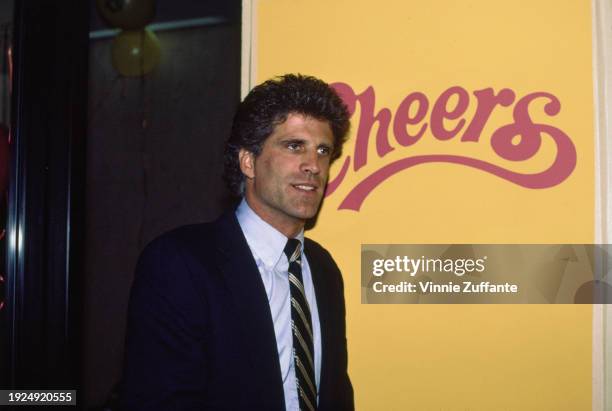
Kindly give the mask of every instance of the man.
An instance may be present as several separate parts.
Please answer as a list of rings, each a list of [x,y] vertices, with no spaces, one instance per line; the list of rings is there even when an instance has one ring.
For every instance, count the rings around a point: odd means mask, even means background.
[[[225,176],[230,188],[243,197],[239,206],[212,223],[183,227],[162,236],[146,247],[139,261],[130,300],[122,401],[123,409],[164,410],[353,410],[353,393],[347,370],[343,284],[339,270],[328,252],[303,235],[305,222],[317,215],[327,181],[330,163],[339,156],[349,125],[347,108],[330,86],[315,78],[298,75],[286,75],[255,87],[240,105],[235,117],[225,156]]]

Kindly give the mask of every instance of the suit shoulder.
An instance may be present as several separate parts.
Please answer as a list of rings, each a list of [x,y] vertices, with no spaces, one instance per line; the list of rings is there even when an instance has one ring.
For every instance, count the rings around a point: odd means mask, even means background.
[[[153,239],[145,248],[158,246],[161,244],[168,246],[169,245],[176,245],[189,244],[196,241],[200,242],[209,240],[212,235],[214,223],[199,223],[197,224],[192,224],[180,226],[165,232]]]
[[[201,267],[203,263],[207,263],[213,260],[215,247],[215,222],[187,225],[175,228],[160,235],[147,244],[141,252],[136,265],[136,277],[144,274],[148,277],[162,273],[164,266],[174,277],[187,275],[190,267]]]
[[[333,259],[331,255],[327,249],[317,242],[309,238],[304,237],[304,243],[305,241],[304,247],[306,248],[307,252],[309,251],[314,254],[327,257]]]
[[[335,271],[341,272],[340,271],[334,259],[328,250],[321,245],[315,241],[305,237],[305,243],[304,245],[306,254],[310,261],[311,259],[332,269]]]
[[[217,240],[218,229],[217,228],[219,219],[214,221],[205,223],[199,223],[180,226],[163,233],[155,238],[146,245],[141,254],[141,256],[162,251],[168,253],[176,252],[187,253],[204,253],[208,250],[212,249]]]

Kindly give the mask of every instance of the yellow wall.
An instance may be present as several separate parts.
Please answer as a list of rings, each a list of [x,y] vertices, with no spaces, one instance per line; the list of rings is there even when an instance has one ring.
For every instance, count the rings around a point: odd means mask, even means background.
[[[592,243],[594,239],[594,160],[590,2],[529,0],[507,2],[486,0],[442,1],[388,1],[260,0],[255,3],[255,70],[257,82],[285,72],[299,72],[350,85],[357,94],[373,87],[376,111],[388,107],[393,117],[402,99],[412,92],[422,92],[429,100],[428,123],[433,104],[443,91],[458,85],[470,94],[468,109],[462,117],[469,123],[476,110],[475,90],[509,88],[517,96],[511,107],[496,107],[477,142],[461,142],[461,133],[446,142],[434,137],[429,125],[420,141],[406,148],[399,145],[390,129],[388,142],[395,149],[380,158],[374,146],[376,126],[371,131],[367,164],[355,171],[352,162],[344,182],[325,201],[317,226],[307,234],[331,250],[343,272],[346,288],[350,371],[359,410],[591,410],[591,306],[517,305],[360,305],[360,244],[365,243]],[[529,112],[534,122],[550,125],[568,135],[577,153],[576,168],[556,186],[535,189],[524,187],[479,169],[449,163],[428,163],[410,167],[390,177],[370,193],[358,211],[337,208],[356,184],[388,163],[412,156],[443,154],[478,159],[516,173],[536,173],[548,169],[558,150],[549,135],[542,134],[542,145],[534,156],[520,162],[501,158],[490,146],[491,135],[500,127],[512,122],[512,110],[519,98],[539,90],[553,94],[561,103],[560,113],[548,116],[543,110],[546,98],[532,102]],[[343,151],[354,161],[355,133],[359,125],[360,105],[353,115],[351,138]],[[332,167],[332,178],[338,174],[344,156]],[[446,121],[449,129],[459,120]]]

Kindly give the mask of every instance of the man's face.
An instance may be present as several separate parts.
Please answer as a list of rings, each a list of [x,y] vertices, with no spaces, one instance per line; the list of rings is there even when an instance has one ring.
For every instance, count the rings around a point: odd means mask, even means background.
[[[285,122],[276,126],[272,134],[266,139],[258,156],[242,149],[239,154],[241,168],[246,177],[245,194],[249,206],[263,219],[287,236],[293,236],[302,228],[306,220],[316,215],[326,186],[333,147],[333,134],[328,123],[298,114],[289,114]]]

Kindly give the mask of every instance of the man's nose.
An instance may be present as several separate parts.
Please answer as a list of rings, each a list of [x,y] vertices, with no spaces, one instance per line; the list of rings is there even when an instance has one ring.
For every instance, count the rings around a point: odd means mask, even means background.
[[[319,174],[320,170],[320,162],[321,160],[316,150],[312,150],[305,153],[302,160],[302,171],[313,174]]]

